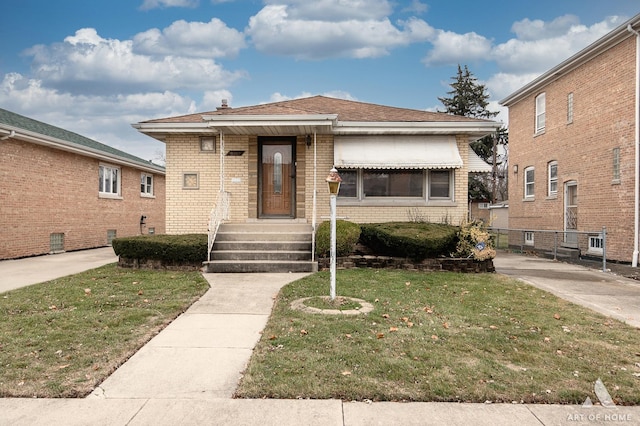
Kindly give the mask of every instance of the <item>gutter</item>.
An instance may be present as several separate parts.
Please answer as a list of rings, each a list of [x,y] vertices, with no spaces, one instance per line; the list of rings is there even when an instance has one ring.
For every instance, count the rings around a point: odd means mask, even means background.
[[[634,247],[632,261],[632,266],[637,268],[639,249],[639,230],[640,214],[639,210],[640,192],[640,167],[639,163],[640,157],[640,83],[640,33],[634,29],[629,23],[626,28],[630,33],[635,34],[636,38],[635,97],[635,177],[634,200]]]

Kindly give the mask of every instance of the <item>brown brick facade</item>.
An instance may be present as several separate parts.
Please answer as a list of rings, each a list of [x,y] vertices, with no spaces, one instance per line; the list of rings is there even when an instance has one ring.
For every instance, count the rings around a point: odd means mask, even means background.
[[[633,251],[634,199],[634,186],[635,78],[635,37],[629,37],[577,67],[560,74],[557,78],[520,100],[509,105],[509,228],[563,230],[565,221],[565,185],[570,182],[576,182],[578,194],[577,221],[578,231],[597,231],[607,227],[607,258],[631,262]],[[541,92],[546,94],[546,130],[542,133],[535,135],[535,99]],[[524,172],[527,167],[535,167],[535,197],[527,200],[524,196]],[[558,190],[556,195],[548,195],[548,163],[557,161]],[[620,150],[620,177],[615,179],[613,161],[615,148]],[[573,95],[573,120],[568,122],[568,95]]]
[[[0,259],[9,259],[50,253],[50,234],[55,233],[64,234],[64,251],[108,246],[108,230],[115,230],[117,237],[136,235],[149,232],[149,228],[154,228],[156,233],[165,233],[165,182],[163,174],[154,174],[154,197],[141,197],[140,182],[141,171],[130,167],[121,166],[121,199],[100,198],[98,192],[99,164],[111,164],[96,159],[14,139],[0,140]],[[140,227],[140,217],[146,216],[145,225]]]

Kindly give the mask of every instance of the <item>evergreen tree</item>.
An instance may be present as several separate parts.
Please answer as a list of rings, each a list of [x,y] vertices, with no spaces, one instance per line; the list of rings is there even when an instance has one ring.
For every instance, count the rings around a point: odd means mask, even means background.
[[[450,85],[452,90],[446,93],[450,96],[438,98],[446,108],[444,112],[454,115],[483,119],[491,119],[499,114],[488,110],[489,98],[485,85],[478,83],[477,78],[471,73],[466,65],[462,68],[458,64],[457,74]],[[497,170],[498,160],[495,152],[497,145],[508,143],[508,134],[506,128],[502,128],[494,135],[489,135],[475,142],[470,145],[476,154],[484,160],[493,165],[493,174],[492,178],[494,191],[490,191],[488,182],[480,176],[471,175],[469,181],[469,195],[471,199],[489,199],[495,202],[495,189],[499,178]]]

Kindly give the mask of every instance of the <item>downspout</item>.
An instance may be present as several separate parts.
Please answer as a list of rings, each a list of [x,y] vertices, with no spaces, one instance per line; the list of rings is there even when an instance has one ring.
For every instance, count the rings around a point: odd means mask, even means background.
[[[632,28],[629,23],[627,30],[636,35],[636,52],[635,87],[635,167],[634,210],[634,248],[632,260],[632,266],[637,268],[639,249],[639,220],[640,214],[639,210],[640,194],[640,155],[639,151],[640,147],[640,63],[640,33]]]
[[[11,138],[15,136],[15,130],[11,130],[9,134],[2,137],[0,137],[0,141],[3,141],[7,139]]]
[[[314,129],[314,138],[313,142],[314,150],[313,182],[312,219],[312,230],[313,234],[312,243],[312,262],[315,262],[315,242],[316,228],[317,214],[316,210],[317,202],[317,138],[317,133]]]
[[[224,134],[221,130],[219,134],[220,142],[220,193],[223,193],[225,191],[224,186],[224,154],[225,156],[224,149]]]

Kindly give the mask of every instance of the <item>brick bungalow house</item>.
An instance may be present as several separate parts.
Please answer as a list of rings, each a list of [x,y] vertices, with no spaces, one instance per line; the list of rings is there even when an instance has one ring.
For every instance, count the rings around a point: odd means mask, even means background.
[[[640,54],[640,14],[619,27],[507,97],[500,102],[509,108],[510,175],[509,180],[509,228],[531,230],[524,233],[524,244],[544,249],[553,244],[550,234],[534,230],[560,230],[559,238],[562,245],[583,255],[603,256],[601,229],[606,226],[606,258],[636,265],[638,256],[639,168]],[[521,234],[512,232],[510,244],[520,245]]]
[[[166,143],[167,199],[167,234],[208,232],[209,222],[221,192],[229,199],[228,223],[255,225],[253,236],[243,235],[229,236],[232,228],[221,229],[216,240],[235,239],[246,240],[262,232],[264,250],[274,248],[274,242],[290,232],[294,223],[312,237],[317,224],[329,217],[329,196],[325,179],[334,165],[343,179],[337,201],[338,216],[357,222],[407,221],[414,218],[438,222],[461,223],[468,215],[467,181],[469,158],[475,156],[468,143],[498,130],[499,123],[445,114],[378,105],[319,96],[238,108],[230,108],[225,102],[215,111],[146,121],[133,125],[137,130]],[[215,246],[212,254],[221,256],[223,248]],[[251,251],[249,247],[234,247],[233,251]],[[274,225],[284,222],[289,228],[278,228]],[[284,270],[296,270],[290,263]],[[307,256],[302,254],[303,262],[308,262]]]
[[[0,260],[107,246],[113,238],[140,234],[165,232],[165,171],[162,167],[69,131],[0,109]]]

